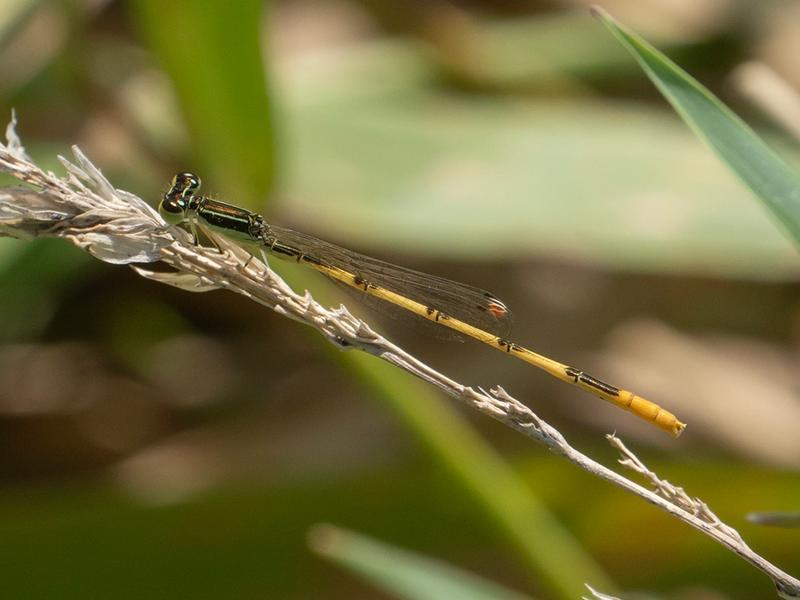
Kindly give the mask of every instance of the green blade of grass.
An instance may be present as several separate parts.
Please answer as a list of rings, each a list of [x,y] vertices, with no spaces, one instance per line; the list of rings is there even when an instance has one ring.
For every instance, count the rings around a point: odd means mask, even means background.
[[[192,138],[194,160],[217,186],[228,191],[238,204],[256,208],[273,186],[273,134],[270,105],[260,43],[263,3],[258,0],[244,0],[236,2],[205,2],[201,0],[179,0],[172,2],[153,0],[136,0],[130,4],[140,32],[172,80]]]
[[[316,552],[329,558],[348,569],[364,577],[391,595],[411,600],[436,600],[444,598],[457,598],[461,600],[527,600],[531,599],[475,575],[426,556],[404,550],[340,528],[328,525],[319,525],[310,532],[309,543]]]
[[[608,28],[617,39],[634,57],[651,80],[695,133],[704,140],[728,166],[755,194],[784,227],[796,244],[800,247],[800,174],[785,162],[757,136],[755,132],[706,88],[644,40],[620,24],[602,9],[595,7],[592,11]]]

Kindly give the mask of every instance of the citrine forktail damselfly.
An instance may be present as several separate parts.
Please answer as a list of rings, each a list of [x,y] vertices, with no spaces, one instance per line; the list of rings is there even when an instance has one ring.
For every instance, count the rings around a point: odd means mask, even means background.
[[[342,248],[309,235],[266,223],[262,216],[242,208],[200,195],[200,179],[192,173],[180,173],[174,177],[159,206],[160,215],[170,224],[188,222],[194,233],[198,223],[239,242],[256,245],[276,256],[305,264],[336,281],[481,342],[535,366],[563,381],[577,386],[640,417],[677,437],[686,426],[676,416],[652,402],[630,392],[604,382],[580,370],[531,351],[505,338],[511,322],[511,313],[504,303],[487,291],[391,264]]]

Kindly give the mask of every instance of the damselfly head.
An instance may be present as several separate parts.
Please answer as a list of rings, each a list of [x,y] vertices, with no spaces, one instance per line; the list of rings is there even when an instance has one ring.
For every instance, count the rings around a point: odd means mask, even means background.
[[[189,208],[195,192],[200,188],[201,182],[198,176],[189,172],[184,172],[174,176],[169,189],[164,195],[159,206],[159,212],[164,220],[171,224],[178,224],[186,218],[186,212]]]
[[[175,175],[173,178],[170,192],[173,192],[183,197],[191,195],[199,189],[201,184],[200,178],[192,172],[184,172]]]

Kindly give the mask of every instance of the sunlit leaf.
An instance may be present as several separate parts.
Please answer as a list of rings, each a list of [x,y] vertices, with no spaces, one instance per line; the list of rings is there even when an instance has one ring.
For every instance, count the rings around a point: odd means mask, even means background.
[[[196,163],[218,189],[225,189],[236,202],[254,207],[262,201],[273,185],[273,136],[270,105],[261,49],[261,31],[263,3],[258,0],[245,0],[229,3],[182,0],[167,3],[154,0],[137,0],[131,3],[141,31],[173,82],[192,138]]]
[[[393,596],[410,600],[437,600],[445,598],[457,598],[461,600],[524,600],[529,597],[507,589],[467,572],[426,556],[397,548],[362,535],[331,526],[318,526],[311,532],[310,543],[316,551],[366,579]]]
[[[502,101],[492,97],[448,93],[415,76],[411,49],[393,45],[365,45],[355,50],[296,62],[283,86],[286,106],[284,129],[293,142],[287,149],[287,181],[280,219],[342,243],[375,253],[405,252],[421,256],[491,261],[550,255],[617,269],[680,274],[688,273],[762,279],[795,279],[800,268],[795,250],[743,188],[714,157],[668,114],[636,103],[594,99]]]
[[[728,166],[755,194],[781,223],[796,243],[800,246],[800,175],[758,137],[752,129],[696,80],[640,37],[617,22],[602,9],[594,9],[597,15],[624,47],[628,49],[652,81],[696,134],[703,139]]]

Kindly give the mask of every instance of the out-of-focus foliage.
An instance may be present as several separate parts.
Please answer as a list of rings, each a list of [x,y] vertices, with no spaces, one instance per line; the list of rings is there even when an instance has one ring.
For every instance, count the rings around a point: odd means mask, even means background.
[[[327,525],[319,525],[310,532],[310,543],[316,552],[363,576],[391,594],[411,600],[436,600],[442,598],[459,598],[465,600],[524,600],[529,597],[521,595],[461,571],[419,555],[390,546],[352,532]]]
[[[142,33],[163,65],[177,94],[182,112],[191,133],[194,162],[239,200],[242,205],[255,206],[274,186],[274,162],[272,114],[261,56],[260,36],[264,3],[260,0],[241,0],[232,3],[183,0],[165,3],[155,0],[138,0],[131,3]]]
[[[800,175],[773,151],[742,121],[699,83],[642,39],[614,21],[608,14],[601,12],[600,17],[616,37],[631,52],[648,75],[677,111],[699,136],[704,139],[728,166],[756,195],[783,225],[796,243],[800,244]]]
[[[197,169],[211,195],[262,209],[271,219],[392,260],[496,291],[516,310],[514,339],[651,396],[690,422],[684,438],[673,444],[616,410],[479,347],[422,337],[400,324],[398,336],[432,365],[472,385],[502,384],[563,430],[579,447],[613,462],[600,433],[617,429],[658,472],[704,500],[768,558],[788,571],[799,571],[796,534],[745,522],[747,512],[797,510],[800,439],[791,432],[799,417],[797,253],[748,193],[671,112],[634,63],[583,2],[432,2],[296,0],[268,2],[19,2],[0,10],[0,111],[16,108],[23,140],[39,162],[59,170],[55,156],[76,142],[116,184],[156,201],[175,170]],[[309,552],[306,536],[316,523],[331,522],[541,598],[579,596],[585,581],[602,591],[641,589],[675,597],[767,597],[770,584],[738,559],[663,515],[482,419],[470,423],[451,405],[407,378],[318,345],[296,325],[224,293],[191,295],[138,280],[129,270],[96,264],[65,244],[0,240],[0,523],[4,594],[10,597],[329,598],[384,597],[372,587]],[[800,89],[800,11],[783,2],[613,0],[603,5],[731,105],[792,164],[797,162],[797,142],[741,96],[732,74],[743,61],[758,61]],[[320,282],[288,269],[287,275],[321,295]]]

